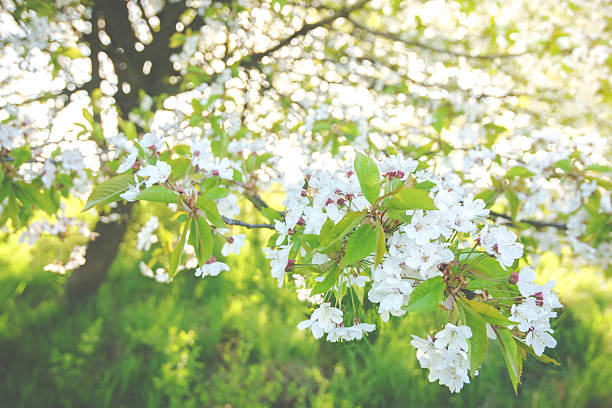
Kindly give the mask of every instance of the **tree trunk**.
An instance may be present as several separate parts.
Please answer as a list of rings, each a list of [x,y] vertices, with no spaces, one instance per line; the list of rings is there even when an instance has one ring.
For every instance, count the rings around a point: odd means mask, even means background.
[[[128,225],[129,217],[133,207],[132,203],[119,202],[114,212],[120,214],[120,218],[115,222],[111,222],[107,223],[97,222],[94,230],[98,237],[88,243],[86,251],[86,263],[72,273],[67,282],[66,291],[66,295],[69,300],[79,300],[97,291],[104,280],[110,267],[117,256],[119,246],[122,241]]]

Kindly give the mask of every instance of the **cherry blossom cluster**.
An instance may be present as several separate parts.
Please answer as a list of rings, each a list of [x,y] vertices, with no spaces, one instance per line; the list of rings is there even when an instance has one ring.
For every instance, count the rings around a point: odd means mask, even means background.
[[[288,272],[292,272],[299,299],[314,304],[315,308],[309,319],[298,324],[300,330],[308,329],[316,339],[324,337],[330,342],[358,340],[376,328],[375,324],[361,322],[359,315],[367,316],[356,304],[365,307],[365,301],[377,306],[381,320],[387,322],[391,316],[402,316],[411,312],[435,311],[437,307],[450,311],[449,323],[432,338],[413,340],[421,366],[430,370],[429,379],[447,386],[453,392],[458,392],[469,379],[470,362],[467,353],[472,332],[461,314],[453,315],[455,309],[478,317],[489,338],[495,339],[495,325],[504,330],[514,329],[517,340],[532,348],[536,356],[542,356],[545,347],[556,347],[549,320],[557,316],[553,309],[562,307],[554,290],[554,281],[542,286],[535,283],[535,270],[527,265],[517,272],[524,249],[516,234],[504,226],[489,223],[490,212],[484,201],[465,191],[457,180],[417,169],[417,162],[396,154],[375,161],[379,176],[373,191],[380,190],[380,194],[366,199],[364,183],[353,161],[317,164],[305,170],[303,185],[287,187],[284,218],[274,221],[275,233],[271,240],[273,248],[265,249],[272,275],[282,287]],[[376,245],[345,264],[351,242],[362,230],[367,232],[375,228],[380,230]],[[427,308],[419,304],[429,289],[438,298]],[[403,188],[410,190],[403,198],[420,197],[420,201],[405,205],[391,201],[401,200]],[[328,235],[342,230],[335,246]],[[348,309],[352,314],[352,327],[345,323]],[[496,317],[492,324],[486,314]],[[483,281],[482,274],[490,277]],[[509,298],[506,293],[516,294]]]
[[[430,382],[439,381],[440,384],[448,387],[451,392],[455,393],[460,391],[465,383],[470,383],[468,372],[470,368],[470,364],[468,356],[468,339],[472,337],[472,332],[470,327],[463,325],[457,326],[449,322],[442,331],[437,332],[434,337],[421,338],[413,335],[413,339],[410,343],[418,350],[416,355],[421,367],[429,370],[429,374],[428,378]]]
[[[510,320],[516,322],[518,330],[525,334],[524,342],[528,345],[532,347],[536,355],[540,356],[543,354],[546,347],[552,348],[556,347],[557,342],[551,335],[553,331],[550,324],[550,319],[554,318],[558,315],[553,309],[562,307],[557,294],[553,289],[555,285],[555,281],[550,281],[544,285],[540,285],[534,282],[536,277],[536,273],[532,267],[528,266],[522,268],[518,275],[514,273],[511,277],[511,280],[516,283],[523,298],[521,303],[512,305]]]

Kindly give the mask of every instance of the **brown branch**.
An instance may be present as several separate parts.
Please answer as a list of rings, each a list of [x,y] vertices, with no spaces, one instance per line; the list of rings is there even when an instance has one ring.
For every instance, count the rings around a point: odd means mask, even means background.
[[[517,222],[521,223],[528,224],[536,228],[543,228],[550,227],[555,228],[559,230],[566,230],[568,229],[567,225],[559,223],[547,222],[540,221],[534,220],[518,220]],[[498,213],[490,210],[490,216],[494,218],[501,218],[505,220],[510,221],[507,224],[514,227],[518,227],[513,221],[512,217],[505,214]]]
[[[248,223],[238,220],[232,219],[222,216],[223,221],[228,225],[241,226],[249,229],[262,228],[270,229],[274,230],[275,229],[274,225],[270,224],[254,224]]]
[[[313,30],[319,27],[325,26],[332,23],[339,18],[348,18],[350,13],[361,8],[370,1],[368,0],[361,0],[349,7],[338,10],[330,16],[311,24],[305,24],[298,30],[289,36],[283,39],[276,45],[262,52],[252,54],[242,59],[240,65],[245,66],[254,66],[261,61],[264,57],[272,54],[278,50],[288,45],[296,38],[304,36]]]
[[[442,53],[457,57],[462,57],[474,59],[489,60],[504,58],[512,58],[527,54],[527,52],[512,54],[486,54],[474,55],[463,52],[456,51],[436,47],[414,40],[410,40],[403,38],[400,36],[392,33],[375,30],[368,27],[347,16],[347,19],[358,29],[369,33],[376,36],[403,43],[407,45],[424,49],[437,53]]]

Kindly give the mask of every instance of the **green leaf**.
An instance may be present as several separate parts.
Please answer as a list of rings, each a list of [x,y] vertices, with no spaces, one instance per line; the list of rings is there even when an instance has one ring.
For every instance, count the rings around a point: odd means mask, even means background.
[[[96,186],[94,188],[88,199],[84,209],[81,211],[86,211],[97,205],[105,205],[119,200],[121,194],[127,190],[130,184],[134,183],[134,176],[130,174],[123,174],[118,176],[111,178]]]
[[[376,250],[377,236],[377,229],[368,224],[363,224],[349,237],[346,249],[342,264],[344,266],[351,265],[363,259]]]
[[[479,302],[466,299],[460,298],[460,300],[471,312],[475,313],[481,317],[485,321],[491,324],[499,326],[507,326],[516,324],[500,313],[497,309],[490,305],[482,302]]]
[[[441,303],[445,287],[445,285],[441,276],[437,276],[423,282],[418,286],[414,290],[411,294],[409,302],[407,306],[407,311],[412,312],[430,312],[436,310],[439,304]]]
[[[520,201],[517,194],[514,190],[508,189],[504,191],[507,200],[508,200],[510,212],[513,220],[515,220],[520,206]]]
[[[565,172],[567,173],[570,172],[571,167],[571,163],[570,159],[563,159],[554,163],[554,166],[561,169]]]
[[[320,247],[324,250],[330,247],[343,238],[365,218],[365,212],[352,212],[346,214],[341,221],[340,221],[335,225],[331,222],[327,224],[328,219],[322,228],[321,232],[322,240]],[[327,225],[331,226],[331,232],[327,233],[323,236],[324,229]]]
[[[56,213],[59,209],[59,199],[56,200],[52,195],[50,190],[42,190],[31,184],[20,183],[14,185],[14,188],[20,192],[27,197],[28,200],[33,203],[39,208],[49,215]]]
[[[312,289],[311,295],[322,294],[326,293],[328,290],[332,288],[337,281],[337,276],[338,268],[334,268],[328,272],[324,280],[315,284]]]
[[[522,350],[525,353],[529,354],[533,356],[539,361],[543,363],[547,364],[551,363],[557,366],[561,366],[559,365],[561,364],[554,359],[544,354],[540,356],[536,355],[532,348],[520,340],[516,339],[516,343],[521,351]]]
[[[172,252],[169,260],[168,279],[169,283],[173,279],[177,272],[178,266],[180,263],[182,255],[183,254],[186,240],[189,229],[189,223],[185,223],[183,228],[183,232],[176,246]]]
[[[376,163],[369,157],[361,153],[357,153],[354,162],[355,171],[359,181],[364,196],[371,204],[380,196],[380,174]]]
[[[219,199],[226,197],[229,193],[229,189],[218,186],[216,186],[204,192],[203,197],[210,200]]]
[[[427,180],[416,184],[414,187],[418,189],[430,190],[432,188],[436,186],[436,183]]]
[[[200,196],[197,201],[197,205],[205,214],[207,218],[211,223],[217,227],[222,228],[228,227],[225,223],[218,212],[217,205],[214,201],[207,199],[202,196]]]
[[[426,190],[414,188],[403,188],[386,200],[385,207],[392,210],[436,210],[437,208],[434,204],[433,200],[430,198]]]
[[[503,269],[497,260],[491,257],[480,258],[480,254],[463,254],[459,254],[459,259],[461,263],[467,264],[466,268],[474,273],[477,277],[490,278],[510,277],[510,272]]]
[[[11,150],[10,155],[14,160],[13,165],[16,168],[20,167],[24,163],[31,159],[31,151],[28,145]]]
[[[213,241],[212,234],[210,226],[204,217],[198,217],[197,221],[199,237],[199,253],[198,260],[201,266],[211,257],[213,250]]]
[[[522,357],[516,342],[510,331],[506,328],[498,328],[496,332],[498,336],[504,357],[515,393],[516,395],[519,382],[520,384],[520,379],[522,372]]]
[[[465,324],[471,328],[472,336],[469,340],[469,348],[468,352],[470,361],[470,369],[472,373],[478,370],[484,360],[485,354],[488,344],[488,339],[486,333],[486,323],[480,316],[470,311],[470,309],[464,307],[465,313]]]
[[[475,199],[481,199],[485,202],[486,206],[484,207],[489,208],[494,204],[494,203],[499,194],[497,191],[493,190],[486,190],[481,192],[475,196]]]
[[[168,203],[179,203],[179,198],[177,194],[165,187],[160,185],[154,185],[142,191],[136,198],[137,200],[157,202]]]
[[[279,220],[281,219],[281,215],[279,212],[268,207],[262,207],[260,211],[268,220],[272,222],[275,220]]]
[[[527,169],[527,168],[520,166],[515,166],[506,172],[504,178],[508,179],[512,179],[516,177],[522,178],[534,176],[534,173]]]
[[[377,232],[376,239],[376,247],[375,266],[379,265],[382,261],[386,250],[385,234],[379,219],[377,222],[376,230]]]
[[[585,170],[587,170],[599,172],[612,172],[612,167],[603,165],[593,164],[595,165],[590,165],[585,167]]]
[[[450,112],[449,105],[444,104],[439,106],[432,116],[432,125],[438,133],[447,125]]]

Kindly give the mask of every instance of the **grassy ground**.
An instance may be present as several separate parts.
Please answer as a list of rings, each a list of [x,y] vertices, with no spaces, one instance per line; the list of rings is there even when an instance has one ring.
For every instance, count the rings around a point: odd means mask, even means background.
[[[248,246],[242,256],[231,259],[232,272],[201,280],[188,273],[180,274],[173,285],[162,285],[141,276],[135,261],[132,231],[101,290],[86,303],[72,306],[61,301],[65,278],[42,271],[43,262],[69,248],[45,239],[34,247],[21,246],[11,239],[0,243],[0,405],[12,407],[199,407],[203,406],[264,407],[310,406],[323,407],[467,406],[490,407],[612,407],[612,289],[595,271],[568,271],[560,268],[553,256],[546,259],[543,275],[557,278],[565,308],[556,325],[559,347],[551,354],[562,363],[561,367],[547,367],[534,360],[528,360],[518,397],[514,395],[498,346],[491,346],[480,374],[458,395],[449,393],[445,387],[427,382],[426,371],[418,367],[409,334],[424,335],[434,324],[419,314],[393,320],[364,341],[354,344],[332,344],[315,341],[311,336],[296,329],[296,324],[305,318],[307,310],[290,288],[277,289],[261,253]]]

